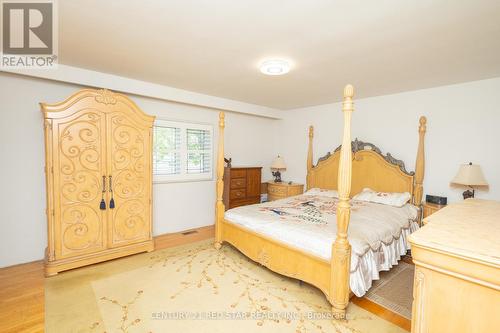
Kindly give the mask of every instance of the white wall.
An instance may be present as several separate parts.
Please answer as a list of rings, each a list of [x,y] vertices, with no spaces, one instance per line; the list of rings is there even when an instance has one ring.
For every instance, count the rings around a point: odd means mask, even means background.
[[[416,91],[356,100],[352,123],[352,137],[376,144],[384,153],[389,152],[395,157],[404,160],[408,170],[414,170],[418,138],[417,130],[419,115],[425,115],[428,119],[426,141],[426,168],[424,184],[424,194],[434,194],[448,197],[449,202],[461,200],[462,188],[452,188],[449,183],[458,170],[459,164],[471,161],[475,164],[480,164],[487,180],[490,184],[489,189],[476,191],[477,198],[500,199],[500,151],[498,147],[500,140],[500,78],[491,79]],[[307,127],[313,124],[315,128],[314,149],[314,161],[340,144],[342,135],[343,120],[340,103],[336,103],[287,111],[284,119],[280,121],[277,142],[278,152],[284,156],[288,169],[283,178],[305,182],[307,145]]]
[[[38,103],[43,101],[51,103],[61,101],[82,87],[77,85],[27,77],[4,73],[0,73],[0,107],[1,112],[0,133],[0,171],[2,188],[0,194],[0,267],[42,259],[46,245],[46,238],[44,158],[44,146],[42,118]],[[154,218],[153,227],[155,235],[183,230],[213,224],[215,193],[215,181],[162,184],[154,184]],[[226,113],[226,132],[225,139],[226,156],[233,157],[233,165],[256,165],[263,166],[263,180],[270,178],[269,167],[274,155],[273,146],[273,136],[276,120],[234,113]],[[218,110],[129,95],[146,113],[162,118],[209,123],[213,124],[217,134]]]
[[[406,162],[407,168],[413,171],[417,145],[417,133],[418,117],[425,114],[428,118],[428,130],[426,140],[426,169],[424,192],[448,196],[450,201],[460,200],[462,189],[450,189],[449,182],[458,169],[458,164],[470,161],[481,165],[491,188],[487,191],[479,191],[476,197],[500,200],[500,156],[497,144],[500,140],[500,78],[357,100],[353,117],[353,136],[375,144]],[[82,86],[4,73],[0,73],[0,159],[1,190],[0,198],[0,267],[35,260],[42,259],[46,242],[44,155],[42,117],[38,102],[60,102]],[[305,181],[308,125],[315,125],[315,160],[340,144],[342,125],[341,105],[337,103],[282,112],[283,120],[277,120],[226,112],[226,156],[232,157],[235,165],[264,165],[263,180],[270,179],[269,164],[278,152],[284,157],[289,169],[283,175],[284,180]],[[154,184],[154,235],[213,224],[215,189],[214,180],[203,182]],[[132,99],[146,112],[162,118],[210,123],[217,127],[218,111],[211,109],[131,95]]]

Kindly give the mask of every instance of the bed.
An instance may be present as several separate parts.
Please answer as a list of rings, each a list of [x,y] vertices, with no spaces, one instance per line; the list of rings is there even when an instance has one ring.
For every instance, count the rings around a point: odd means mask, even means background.
[[[389,269],[407,249],[406,236],[417,228],[419,218],[424,172],[424,140],[426,129],[426,117],[421,117],[419,121],[419,136],[415,172],[408,172],[403,162],[389,154],[383,155],[375,145],[357,140],[350,142],[351,116],[354,109],[353,99],[354,89],[349,85],[344,88],[344,98],[342,109],[344,117],[343,143],[332,152],[319,159],[317,164],[313,165],[313,127],[309,127],[309,145],[307,159],[307,189],[337,190],[338,198],[326,197],[319,193],[302,195],[265,204],[241,207],[226,212],[222,201],[224,160],[224,112],[219,114],[219,136],[217,165],[215,233],[215,246],[218,250],[224,242],[230,243],[248,257],[275,272],[310,283],[322,291],[332,306],[332,313],[337,318],[344,318],[351,292],[361,296],[371,285],[371,280],[378,277],[378,271]],[[390,209],[384,205],[353,201],[350,197],[362,192],[365,187],[384,192],[407,192],[412,194],[408,204],[399,209]]]
[[[335,213],[339,199],[317,194],[311,194],[307,193],[287,198],[262,204],[243,206],[226,211],[225,216],[225,221],[242,228],[251,231],[296,248],[301,251],[328,261],[331,261],[331,246],[335,240],[337,231]],[[418,229],[418,207],[408,203],[401,208],[369,202],[359,201],[351,201],[351,215],[349,227],[349,239],[352,247],[350,271],[350,289],[356,296],[362,297],[372,284],[372,280],[379,279],[379,272],[389,270],[409,250],[408,235]]]

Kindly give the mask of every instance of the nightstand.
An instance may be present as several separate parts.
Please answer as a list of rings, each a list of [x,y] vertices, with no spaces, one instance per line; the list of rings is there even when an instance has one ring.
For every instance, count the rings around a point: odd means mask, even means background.
[[[286,182],[276,183],[272,181],[267,182],[268,201],[272,201],[292,196],[298,195],[303,193],[304,185],[295,183],[289,184]]]
[[[441,205],[425,202],[422,204],[423,210],[423,219],[424,219],[432,214],[445,207],[447,206],[445,205]],[[423,221],[423,224],[425,224],[425,221]]]

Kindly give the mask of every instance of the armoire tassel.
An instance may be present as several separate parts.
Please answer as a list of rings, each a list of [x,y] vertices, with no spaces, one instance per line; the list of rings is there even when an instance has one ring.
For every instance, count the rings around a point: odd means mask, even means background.
[[[115,204],[113,196],[112,180],[112,176],[109,176],[109,190],[111,194],[111,197],[109,205],[110,209],[111,209],[115,208]]]
[[[104,199],[104,195],[106,190],[105,185],[106,187],[105,176],[102,176],[103,180],[102,197],[100,204],[100,208],[101,210],[105,210],[106,208],[106,204]]]

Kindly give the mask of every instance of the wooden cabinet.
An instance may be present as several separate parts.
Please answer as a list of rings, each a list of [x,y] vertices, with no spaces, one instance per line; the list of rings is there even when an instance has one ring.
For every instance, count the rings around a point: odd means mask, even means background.
[[[427,224],[410,236],[413,261],[415,265],[412,317],[412,333],[437,332],[443,333],[470,332],[500,332],[500,317],[498,313],[500,306],[500,248],[498,242],[500,238],[500,202],[472,199],[468,199],[457,204],[452,204],[430,216],[426,220]]]
[[[76,93],[65,101],[57,104],[40,104],[45,120],[45,135],[48,235],[48,246],[46,252],[46,275],[52,275],[61,271],[122,256],[153,249],[151,230],[152,166],[152,128],[154,117],[146,115],[126,96],[103,90],[87,90]]]
[[[291,196],[302,194],[304,185],[295,183],[289,184],[284,182],[280,183],[276,183],[271,181],[267,183],[268,201],[272,201],[285,198]]]
[[[227,168],[224,169],[224,188],[223,199],[226,210],[232,208],[245,205],[260,203],[261,173],[261,167],[244,167],[238,168],[239,167]]]

